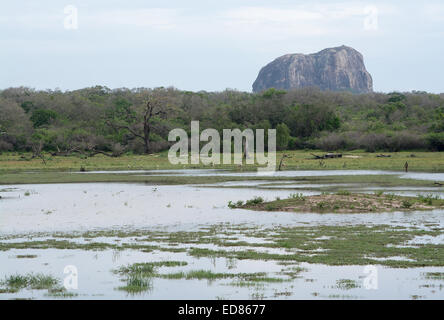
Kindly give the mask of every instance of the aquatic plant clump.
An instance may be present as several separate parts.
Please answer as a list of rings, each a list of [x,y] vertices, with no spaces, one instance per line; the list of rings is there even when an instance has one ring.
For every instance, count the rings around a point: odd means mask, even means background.
[[[40,273],[36,274],[30,273],[24,275],[16,274],[5,277],[0,283],[1,288],[0,289],[0,293],[14,293],[19,291],[23,289],[42,290],[48,290],[48,294],[51,294],[55,292],[62,293],[67,293],[65,288],[60,285],[60,281],[52,276]]]

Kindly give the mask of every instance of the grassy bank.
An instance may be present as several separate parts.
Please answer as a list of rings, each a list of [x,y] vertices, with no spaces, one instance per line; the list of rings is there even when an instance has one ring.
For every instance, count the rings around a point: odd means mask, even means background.
[[[169,162],[167,152],[148,155],[123,155],[115,158],[99,155],[89,158],[84,158],[76,156],[60,156],[54,157],[48,154],[44,154],[46,164],[39,158],[32,159],[30,154],[6,153],[0,154],[0,173],[31,171],[78,171],[82,168],[87,171],[100,170],[140,170],[173,169],[214,168],[240,170],[254,170],[256,165],[202,165],[174,165]],[[286,151],[277,153],[277,164],[285,153],[289,157],[284,159],[282,170],[331,170],[335,169],[348,170],[384,170],[403,171],[405,162],[408,162],[410,171],[444,172],[444,152],[409,152],[383,153],[391,157],[377,157],[378,153],[370,153],[359,151],[344,153],[342,158],[319,160],[314,159],[312,153],[322,156],[323,152],[309,151]]]
[[[264,211],[314,212],[321,213],[327,212],[330,213],[358,213],[381,212],[404,211],[431,210],[440,208],[444,208],[444,200],[432,196],[408,197],[391,194],[384,194],[380,191],[373,194],[367,194],[351,193],[346,191],[342,191],[335,194],[325,194],[309,196],[304,196],[301,194],[293,194],[287,199],[278,199],[274,201],[264,202],[262,198],[257,198],[249,200],[245,203],[230,204],[230,207]]]
[[[321,191],[326,191],[330,192],[339,190],[342,186],[336,184],[362,184],[368,186],[383,187],[427,187],[439,189],[437,184],[430,180],[423,180],[407,179],[401,178],[395,174],[373,175],[342,175],[320,176],[290,177],[268,176],[195,176],[171,175],[143,175],[135,173],[89,173],[67,172],[43,172],[28,172],[6,173],[0,174],[0,184],[4,185],[13,184],[33,184],[56,183],[92,183],[96,182],[143,183],[149,185],[172,185],[195,184],[204,186],[210,184],[231,181],[263,181],[262,188],[272,188],[276,191],[276,186],[286,182],[295,184],[295,190],[299,190],[296,184],[324,184],[324,186],[305,187],[304,190]],[[217,186],[217,188],[225,188],[222,186]],[[6,192],[6,190],[0,190],[0,192]],[[286,190],[290,190],[287,186]]]

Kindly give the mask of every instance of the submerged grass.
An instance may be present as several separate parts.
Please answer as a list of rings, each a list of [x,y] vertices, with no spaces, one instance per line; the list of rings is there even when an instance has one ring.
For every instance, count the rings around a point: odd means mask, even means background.
[[[426,272],[421,275],[425,278],[423,279],[432,280],[444,280],[444,272]]]
[[[16,255],[16,258],[21,259],[30,259],[37,258],[37,255],[25,254],[27,255]]]
[[[261,244],[262,247],[283,248],[289,252],[282,254],[255,251],[255,246],[237,251],[230,251],[219,249],[193,248],[188,251],[189,255],[197,257],[223,257],[239,259],[268,260],[287,262],[302,262],[332,265],[362,265],[375,264],[398,267],[444,266],[444,249],[441,245],[429,244],[421,244],[406,246],[404,244],[417,236],[427,235],[436,237],[442,234],[442,230],[422,230],[413,228],[395,227],[384,225],[369,226],[365,225],[353,225],[349,226],[324,226],[302,227],[281,227],[264,232],[269,234],[267,240],[272,240],[272,243]],[[402,256],[410,260],[389,260],[394,256]],[[387,260],[376,261],[370,258],[387,258]]]
[[[5,277],[0,283],[1,287],[0,289],[0,293],[15,293],[23,289],[36,290],[48,290],[47,295],[52,296],[67,297],[71,297],[75,294],[66,291],[66,289],[60,285],[60,281],[52,276],[39,273],[36,274],[30,273],[25,275],[17,274],[12,275]]]
[[[148,231],[139,230],[126,233],[122,231],[100,231],[87,233],[88,237],[120,237],[127,240],[111,243],[101,243],[97,242],[79,243],[65,239],[31,240],[16,243],[11,239],[7,242],[0,242],[0,250],[23,249],[29,248],[42,249],[70,249],[119,250],[130,249],[144,252],[163,251],[186,252],[189,256],[213,258],[221,257],[240,260],[273,260],[287,266],[303,262],[330,265],[380,265],[403,268],[411,267],[444,266],[444,248],[441,244],[425,243],[410,243],[413,239],[424,236],[439,237],[444,231],[438,227],[422,229],[418,226],[362,225],[326,225],[261,228],[244,225],[235,225],[221,224],[212,226],[207,226],[198,231],[186,232]],[[139,272],[151,275],[158,267],[180,267],[187,263],[179,261],[160,261],[127,266],[120,269],[121,276]],[[164,277],[184,278],[188,275],[180,273]],[[84,233],[65,235],[74,238],[83,238]],[[252,242],[241,241],[242,237],[258,239]],[[297,270],[287,270],[297,276]],[[391,257],[402,257],[406,259],[391,259]],[[273,248],[273,252],[267,252],[267,248]],[[63,238],[63,233],[57,235]]]
[[[163,261],[157,262],[137,263],[119,268],[113,272],[125,277],[122,279],[127,285],[116,288],[132,294],[138,294],[152,290],[153,286],[153,279],[158,278],[172,280],[203,280],[212,281],[226,279],[234,279],[237,280],[231,284],[235,285],[244,284],[244,285],[256,283],[265,283],[282,282],[290,279],[274,277],[268,277],[266,272],[250,273],[219,273],[208,270],[199,270],[179,271],[168,273],[160,273],[158,270],[159,267],[179,267],[188,265],[184,262],[178,261]]]
[[[125,291],[130,294],[138,294],[144,292],[146,292],[152,290],[153,286],[152,285],[152,280],[139,275],[132,275],[128,277],[125,279],[126,284],[125,286],[121,286],[116,289],[120,290]]]
[[[157,268],[162,267],[174,267],[183,266],[187,265],[187,262],[181,261],[160,261],[156,262],[135,263],[127,266],[123,266],[113,272],[125,277],[123,281],[125,281],[127,285],[118,287],[117,289],[128,292],[130,294],[138,294],[152,290],[153,287],[152,282],[152,278],[158,276],[157,272]]]
[[[189,280],[193,279],[202,280],[206,280],[213,281],[211,280],[230,279],[238,279],[239,281],[251,283],[252,282],[283,282],[287,279],[281,278],[271,277],[267,277],[267,274],[265,272],[251,273],[216,273],[209,270],[193,270],[186,272],[180,272],[165,274],[159,274],[159,277],[167,279],[184,279]]]
[[[343,290],[348,290],[361,287],[357,281],[349,279],[340,279],[336,281],[336,287]]]
[[[66,291],[64,288],[60,288],[56,289],[49,289],[47,294],[45,294],[46,296],[56,298],[72,298],[78,296],[78,294],[76,293]]]
[[[1,284],[6,286],[10,288],[22,289],[26,288],[39,290],[46,289],[50,289],[54,287],[59,284],[59,281],[51,276],[46,275],[42,274],[30,274],[24,275],[16,274],[5,278],[1,283]]]
[[[156,272],[156,267],[171,267],[186,266],[188,262],[182,261],[161,261],[157,262],[135,263],[131,265],[122,267],[115,271],[116,273],[121,274],[128,274],[133,275],[137,274],[143,276],[153,276]]]

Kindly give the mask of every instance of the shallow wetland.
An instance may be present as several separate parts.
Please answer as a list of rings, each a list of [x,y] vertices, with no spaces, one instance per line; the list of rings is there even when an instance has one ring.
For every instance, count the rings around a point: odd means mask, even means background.
[[[403,208],[373,212],[349,213],[326,209],[321,212],[238,208],[229,204],[261,198],[265,202],[274,202],[287,199],[355,194],[371,197],[414,197],[427,206],[427,202],[444,200],[444,188],[433,182],[444,180],[441,173],[406,173],[379,171],[285,171],[269,176],[259,176],[252,172],[235,172],[219,170],[145,171],[68,173],[44,172],[28,173],[49,180],[45,184],[5,183],[0,186],[0,299],[34,298],[43,299],[182,299],[369,299],[444,299],[444,208]],[[69,274],[63,272],[66,266],[76,266],[78,289],[67,289],[62,286]],[[68,184],[64,175],[103,179],[82,181],[75,178]],[[368,285],[369,269],[376,278],[377,288]],[[13,173],[7,179],[14,180]]]

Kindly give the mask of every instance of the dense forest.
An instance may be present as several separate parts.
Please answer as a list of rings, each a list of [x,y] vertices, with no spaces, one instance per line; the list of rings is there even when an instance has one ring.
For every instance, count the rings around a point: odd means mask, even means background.
[[[380,151],[421,150],[444,151],[444,94],[431,94],[426,92],[353,94],[346,92],[327,92],[312,88],[284,91],[272,89],[256,94],[231,90],[220,92],[192,92],[169,88],[110,89],[105,87],[97,86],[78,90],[65,92],[57,90],[40,91],[23,87],[0,90],[0,152],[13,151],[21,152],[30,151],[37,153],[45,151],[61,155],[75,153],[90,155],[101,153],[111,156],[117,156],[123,153],[151,153],[167,149],[171,143],[167,141],[169,131],[174,128],[183,128],[189,132],[191,120],[200,120],[200,129],[214,128],[220,131],[225,128],[273,128],[277,129],[277,149],[321,149],[326,151],[363,149],[371,152]]]

